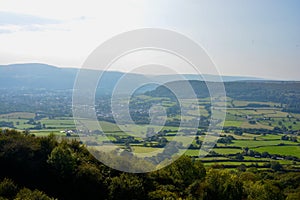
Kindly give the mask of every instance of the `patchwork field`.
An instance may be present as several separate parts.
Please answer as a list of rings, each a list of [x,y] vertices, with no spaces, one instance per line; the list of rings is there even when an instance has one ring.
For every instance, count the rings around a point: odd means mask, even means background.
[[[281,111],[280,104],[271,102],[259,102],[237,101],[228,101],[224,128],[229,127],[245,129],[256,129],[272,131],[275,127],[279,127],[286,131],[274,134],[249,133],[244,131],[240,134],[237,134],[233,131],[222,132],[222,135],[234,138],[230,143],[219,143],[212,149],[209,157],[200,158],[207,165],[212,165],[216,164],[224,166],[238,166],[242,164],[249,166],[256,165],[262,168],[267,165],[270,161],[275,160],[284,165],[295,166],[300,162],[285,159],[285,156],[292,156],[300,158],[300,145],[299,141],[300,123],[300,114],[289,113]],[[196,158],[200,155],[208,153],[197,148],[196,135],[185,135],[189,128],[183,127],[178,131],[178,127],[170,126],[141,125],[127,124],[117,125],[113,123],[105,121],[96,121],[80,119],[77,125],[86,126],[92,131],[99,130],[100,125],[107,137],[97,134],[87,137],[83,134],[78,137],[74,120],[72,117],[38,118],[35,113],[17,112],[0,115],[0,121],[4,125],[9,125],[18,130],[27,131],[37,136],[46,136],[52,133],[63,138],[69,138],[81,140],[86,143],[96,141],[103,144],[109,141],[116,143],[114,146],[102,145],[99,146],[95,145],[91,147],[96,150],[110,151],[119,148],[127,148],[124,142],[116,142],[130,136],[134,137],[137,143],[129,143],[132,151],[138,155],[146,154],[153,155],[163,152],[164,148],[153,147],[153,145],[157,145],[159,141],[144,142],[147,133],[151,129],[154,133],[161,132],[166,132],[162,137],[169,141],[176,141],[186,148],[192,143],[196,149],[189,149],[184,152],[187,155]],[[181,118],[187,121],[192,120],[199,114],[195,106],[199,106],[200,115],[208,117],[209,113],[206,107],[210,99],[199,99],[199,105],[190,106],[190,110]],[[264,158],[245,155],[245,148],[260,154],[267,152],[268,154],[277,156]],[[161,104],[168,107],[174,106],[174,104],[166,99]],[[283,136],[295,137],[297,141],[283,140]],[[200,143],[204,141],[205,135],[198,135],[197,139]],[[222,110],[217,109],[212,112],[217,115],[223,115]],[[250,108],[249,105],[264,105],[267,107]],[[140,96],[144,101],[154,101],[146,96]],[[172,119],[180,119],[181,115],[174,115]],[[240,153],[244,155],[242,159],[237,157]],[[188,106],[189,103],[187,99],[183,106]],[[3,129],[12,127],[1,126],[2,130]],[[291,134],[292,132],[297,133],[298,130],[298,134]],[[202,129],[198,129],[201,131],[205,134]],[[155,100],[163,100],[158,98]],[[184,150],[179,151],[183,153]]]

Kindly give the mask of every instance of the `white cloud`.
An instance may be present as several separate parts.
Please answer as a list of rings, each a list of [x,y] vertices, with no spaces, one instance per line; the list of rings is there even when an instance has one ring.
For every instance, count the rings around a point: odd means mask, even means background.
[[[298,79],[300,53],[299,49],[299,15],[297,2],[288,3],[277,1],[272,4],[258,0],[245,2],[233,1],[229,2],[205,0],[201,1],[195,0],[190,1],[178,0],[90,0],[62,0],[28,0],[24,1],[16,0],[0,0],[0,12],[7,12],[33,16],[37,18],[55,20],[60,23],[27,24],[26,25],[3,23],[4,18],[0,18],[0,53],[6,57],[0,56],[0,64],[19,62],[41,62],[65,67],[72,66],[80,66],[91,52],[104,41],[122,32],[138,28],[150,27],[172,29],[188,36],[203,46],[216,63],[223,74],[230,75],[246,75]]]
[[[60,23],[50,23],[38,24],[33,22],[31,25],[30,20],[25,24],[9,23],[12,19],[6,21],[2,19],[4,25],[0,27],[0,51],[10,55],[21,55],[22,59],[19,57],[14,59],[25,62],[29,60],[38,61],[65,67],[72,66],[80,66],[84,61],[91,51],[107,39],[119,33],[136,28],[143,27],[143,3],[140,1],[93,1],[89,0],[85,1],[60,1],[56,0],[48,1],[41,1],[29,0],[25,1],[11,0],[1,1],[0,12],[11,12],[29,16],[33,19],[51,19]],[[7,63],[7,59],[3,60],[0,59],[0,63],[4,64]],[[14,62],[13,58],[10,63]]]
[[[7,12],[0,11],[0,25],[21,25],[19,26],[28,25],[33,25],[54,24],[59,23],[59,20],[52,19],[40,17],[32,15],[24,14],[21,13]]]

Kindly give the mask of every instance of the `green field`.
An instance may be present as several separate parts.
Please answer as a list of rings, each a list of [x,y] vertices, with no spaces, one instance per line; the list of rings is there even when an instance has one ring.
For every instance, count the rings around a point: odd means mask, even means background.
[[[190,156],[199,156],[207,154],[207,152],[201,150],[193,149],[189,149],[187,150],[186,150],[184,154]]]
[[[229,162],[225,161],[227,162],[211,162],[205,163],[203,164],[207,166],[216,165],[224,165],[224,166],[228,165],[232,165],[237,167],[238,166],[242,164],[246,165],[246,166],[250,167],[251,165],[264,166],[265,163],[264,162],[256,163],[255,161],[253,162]]]
[[[213,151],[219,154],[224,154],[222,155],[231,154],[241,153],[242,151],[241,149],[237,149],[225,148],[214,148]]]
[[[225,121],[224,126],[231,126],[240,127],[243,123],[243,121]]]
[[[266,147],[252,148],[256,151],[261,152],[259,153],[266,152],[267,152],[271,154],[288,155],[295,156],[299,157],[300,151],[300,146],[279,146],[275,147],[271,146],[270,147]]]
[[[231,101],[226,104],[231,107],[226,111],[226,120],[223,127],[234,127],[272,130],[276,126],[284,126],[288,130],[300,131],[300,114],[294,114],[283,112],[278,108],[279,104],[271,102]],[[241,135],[237,135],[233,132],[225,133],[223,131],[222,135],[231,136],[235,138],[231,143],[226,145],[228,148],[215,148],[211,149],[221,157],[206,157],[202,159],[210,162],[204,165],[212,165],[217,160],[229,160],[217,164],[228,165],[239,165],[243,162],[246,166],[253,164],[249,162],[238,161],[234,162],[227,156],[243,152],[245,147],[258,152],[267,152],[270,154],[277,154],[283,156],[291,155],[300,158],[299,136],[287,134],[298,138],[298,142],[294,142],[280,139],[285,134],[268,134],[264,135],[245,133]],[[104,121],[99,122],[85,119],[79,119],[77,125],[87,126],[91,130],[98,130],[100,126],[107,137],[96,135],[89,137],[82,136],[78,138],[76,134],[72,135],[71,139],[80,139],[84,142],[91,141],[104,142],[108,140],[115,141],[117,136],[124,137],[131,135],[140,141],[145,137],[148,128],[153,128],[155,132],[166,130],[172,130],[164,136],[169,141],[174,141],[181,142],[185,148],[191,143],[196,145],[195,139],[195,135],[184,136],[181,130],[189,128],[183,127],[178,131],[178,127],[165,126],[125,124],[119,125]],[[36,126],[27,122],[36,117],[36,113],[16,112],[15,113],[1,114],[0,121],[8,122],[12,122],[16,129],[21,130],[30,129],[30,132],[37,136],[46,136],[52,133],[61,137],[66,137],[65,130],[72,130],[76,129],[75,123],[73,117],[57,117],[53,119],[45,118],[36,120],[36,124],[38,122],[45,126],[40,130],[32,130]],[[190,110],[181,118],[184,120],[192,120],[199,115],[197,108],[198,107],[200,111],[200,115],[209,116],[209,112],[204,107],[209,103],[210,99],[199,99],[199,104],[190,105],[190,100],[186,99],[183,102],[183,106],[189,106]],[[162,152],[164,148],[155,148],[138,143],[140,144],[131,144],[133,152],[139,155],[146,154],[155,155]],[[197,157],[202,154],[207,154],[207,152],[203,152],[198,149],[189,149],[183,153],[189,156]],[[94,149],[108,151],[115,149],[115,146],[104,145],[100,146],[93,146]],[[173,106],[175,103],[163,98],[155,98],[161,100],[164,107]],[[271,105],[267,108],[250,108],[246,106],[250,104],[258,104]],[[266,160],[266,158],[257,158],[245,156],[245,160],[253,160],[253,163]],[[277,160],[282,164],[293,166],[295,162],[288,160]],[[143,95],[139,96],[142,100],[150,102],[156,99]],[[222,110],[214,109],[213,112],[216,116],[221,116],[224,114]],[[205,136],[201,135],[198,140],[203,141]],[[249,124],[250,119],[257,122],[254,124]],[[230,148],[231,146],[241,147],[241,149]],[[218,143],[217,146],[224,146],[226,144]],[[181,117],[177,114],[173,119]],[[174,134],[178,134],[175,140]],[[120,148],[124,148],[121,143]],[[257,164],[262,165],[264,162]],[[184,150],[180,150],[182,154]]]
[[[163,151],[163,149],[161,148],[154,148],[148,147],[137,146],[133,147],[135,153],[140,153],[142,154],[151,153],[155,154],[153,153],[159,153]]]
[[[27,119],[34,118],[35,116],[35,114],[34,113],[22,112],[13,112],[15,113],[2,114],[0,115],[0,119]]]
[[[281,143],[283,144],[292,145],[297,145],[297,143],[289,141],[273,140],[265,140],[267,141],[259,140],[255,140],[257,141],[251,140],[234,140],[233,143],[228,145],[229,146],[250,147],[249,148],[253,147],[268,146],[276,146]]]
[[[280,140],[281,139],[281,135],[273,135],[267,134],[269,135],[264,135],[266,136],[262,135],[256,136],[257,140]]]

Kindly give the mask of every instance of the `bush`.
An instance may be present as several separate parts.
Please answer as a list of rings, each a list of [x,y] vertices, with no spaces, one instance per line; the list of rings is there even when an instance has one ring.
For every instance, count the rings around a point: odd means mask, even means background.
[[[48,197],[46,194],[38,190],[31,191],[30,189],[24,188],[19,191],[19,192],[16,196],[15,200],[53,200],[53,198]]]
[[[0,196],[3,197],[8,198],[10,199],[14,197],[17,193],[18,188],[17,187],[11,179],[9,179],[5,178],[0,184]]]
[[[282,165],[278,162],[276,161],[271,161],[270,164],[270,168],[274,170],[275,171],[279,171],[283,169]]]

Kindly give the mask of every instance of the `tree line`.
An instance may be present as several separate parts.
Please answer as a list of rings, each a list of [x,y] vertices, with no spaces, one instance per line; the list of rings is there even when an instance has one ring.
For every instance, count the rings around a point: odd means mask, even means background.
[[[126,173],[115,170],[106,166],[93,157],[83,144],[75,140],[65,140],[59,141],[53,134],[46,137],[36,137],[30,134],[24,134],[14,130],[0,130],[0,161],[1,165],[0,176],[0,199],[115,199],[200,199],[211,200],[226,199],[230,200],[247,199],[256,200],[273,199],[299,199],[300,193],[300,174],[295,172],[267,171],[260,171],[256,169],[234,170],[207,168],[198,160],[185,156],[180,157],[170,165],[157,171],[148,173],[134,174]]]

